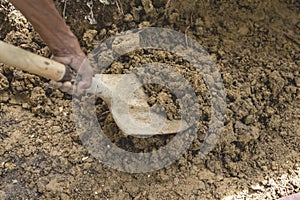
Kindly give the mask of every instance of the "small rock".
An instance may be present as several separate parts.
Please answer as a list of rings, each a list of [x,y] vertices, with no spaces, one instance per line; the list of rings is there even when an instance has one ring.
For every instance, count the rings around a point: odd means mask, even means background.
[[[5,92],[3,93],[1,93],[0,96],[0,102],[4,102],[5,103],[9,101],[10,99],[9,94]]]
[[[296,25],[296,27],[300,29],[300,23],[299,21]]]
[[[0,191],[0,199],[6,199],[7,197],[5,192],[1,190]]]
[[[46,189],[45,184],[43,180],[39,180],[41,181],[38,181],[36,185],[37,185],[37,188],[38,192],[43,193]]]
[[[270,75],[269,79],[270,83],[270,87],[272,91],[274,96],[280,95],[279,94],[283,88],[285,84],[285,80],[283,79],[278,71],[273,71]]]
[[[157,198],[153,197],[150,193],[147,198],[149,200],[155,200]]]
[[[240,27],[238,32],[243,36],[247,35],[249,31],[248,27],[247,26],[244,26]]]
[[[266,166],[261,166],[261,169],[265,172],[269,171],[268,170],[268,167]],[[265,185],[265,184],[264,183],[264,185]]]
[[[179,184],[179,180],[176,176],[174,179],[174,185],[178,185]]]
[[[249,127],[241,122],[239,121],[237,121],[235,125],[235,128],[238,129],[245,130],[249,130]]]
[[[29,104],[25,102],[26,103],[22,103],[22,108],[27,109],[31,108],[30,107],[30,105]]]
[[[295,78],[295,82],[297,87],[300,87],[300,78]]]
[[[163,173],[161,173],[160,176],[161,180],[164,181],[168,181],[169,180],[169,176]]]
[[[133,16],[132,15],[128,13],[128,15],[127,13],[124,17],[124,20],[125,22],[129,22],[133,21]]]
[[[197,188],[202,191],[206,190],[206,186],[204,182],[202,180],[200,183],[199,181]]]
[[[204,24],[204,23],[201,18],[197,18],[196,20],[195,18],[195,25],[198,26],[203,26]]]
[[[278,186],[277,185],[274,179],[270,178],[268,182],[268,186],[274,187]]]
[[[9,83],[7,79],[4,75],[0,74],[0,92],[7,90],[9,86]]]
[[[226,196],[228,197],[224,197],[223,200],[235,200],[236,199],[235,196]]]
[[[251,124],[255,122],[255,119],[253,115],[248,115],[245,120],[245,124],[247,125]]]
[[[268,180],[263,180],[262,183],[263,185],[267,186],[268,184]]]
[[[256,127],[251,127],[251,132],[250,130],[252,138],[253,139],[255,140],[259,138],[260,134],[260,129],[259,129]]]
[[[140,28],[149,27],[150,26],[150,22],[146,21],[141,22],[138,26]]]
[[[178,13],[172,13],[169,17],[169,22],[172,24],[176,23],[178,19],[179,15]]]
[[[87,160],[89,157],[83,157],[82,160],[83,161]]]
[[[265,190],[263,186],[261,186],[258,184],[254,185],[252,185],[251,188],[252,189],[256,191],[264,191]]]
[[[154,9],[154,7],[151,1],[152,0],[143,0],[141,1],[143,6],[146,13],[147,14],[151,13]]]
[[[15,105],[19,105],[20,103],[16,97],[15,96],[11,96],[9,102],[10,104]]]
[[[140,14],[143,9],[140,5],[139,7],[135,7],[133,8],[131,13],[132,13],[134,21],[138,22],[139,20],[140,22]]]
[[[89,46],[92,44],[94,39],[97,34],[97,31],[95,30],[90,30],[92,29],[88,30],[84,33],[83,37],[83,41],[85,41],[85,43]]]
[[[8,162],[6,163],[5,164],[5,168],[9,170],[10,172],[10,170],[14,170],[16,167],[17,166],[13,163]]]
[[[265,111],[268,115],[274,115],[275,114],[275,110],[271,107],[267,107]]]
[[[53,192],[61,191],[62,189],[62,188],[59,183],[58,183],[56,179],[54,179],[50,181],[46,186],[46,190]]]
[[[107,31],[104,27],[103,30],[102,28],[99,34],[99,35],[102,39],[105,35],[106,37]]]
[[[62,193],[60,196],[61,199],[66,200],[67,200],[71,199],[70,196],[65,193]]]

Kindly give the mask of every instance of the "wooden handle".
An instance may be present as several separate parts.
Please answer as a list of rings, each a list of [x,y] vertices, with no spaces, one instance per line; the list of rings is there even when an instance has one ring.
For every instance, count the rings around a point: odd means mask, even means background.
[[[24,71],[41,76],[45,78],[50,79],[56,81],[66,81],[71,80],[71,78],[68,67],[58,62],[32,53],[19,48],[1,41],[0,42],[0,62],[17,68]]]

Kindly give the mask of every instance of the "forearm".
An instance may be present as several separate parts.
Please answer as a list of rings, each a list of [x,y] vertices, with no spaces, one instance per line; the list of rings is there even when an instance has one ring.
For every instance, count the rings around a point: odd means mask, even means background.
[[[24,16],[28,19],[50,49],[54,56],[53,59],[66,65],[68,65],[76,71],[81,76],[81,80],[76,85],[75,93],[81,94],[90,87],[92,81],[93,71],[89,61],[87,60],[86,56],[82,51],[80,47],[79,43],[76,37],[65,23],[56,8],[54,4],[53,0],[10,0],[13,5],[22,12]],[[70,80],[65,82],[55,82],[55,85],[63,91],[72,94],[74,88]]]
[[[9,0],[15,7],[21,11],[24,16],[28,19],[44,41],[48,46],[53,54],[61,56],[76,55],[83,55],[79,43],[76,37],[65,23],[56,8],[54,4],[53,0]]]

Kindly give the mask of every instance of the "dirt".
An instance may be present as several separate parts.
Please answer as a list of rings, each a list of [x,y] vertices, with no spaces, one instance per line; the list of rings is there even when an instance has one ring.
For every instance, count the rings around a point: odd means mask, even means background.
[[[97,42],[123,31],[140,27],[155,26],[173,29],[181,32],[198,41],[212,56],[222,76],[227,95],[227,106],[225,127],[216,147],[204,158],[199,157],[200,146],[204,136],[199,134],[188,151],[177,162],[158,171],[141,174],[133,174],[121,172],[104,165],[90,155],[80,140],[75,129],[71,105],[72,97],[51,87],[48,80],[16,70],[10,66],[1,65],[0,70],[0,161],[0,199],[173,199],[256,199],[274,199],[290,194],[300,192],[299,179],[295,179],[295,174],[299,174],[300,156],[300,69],[300,6],[299,1],[281,0],[251,1],[246,0],[214,1],[141,0],[127,1],[115,1],[109,5],[104,5],[99,1],[93,1],[93,6],[87,7],[87,1],[76,2],[55,0],[55,3],[67,22],[79,39],[84,50],[89,53],[97,46]],[[211,114],[209,96],[203,80],[195,72],[189,63],[167,52],[141,50],[124,56],[114,62],[105,73],[119,74],[142,63],[161,61],[180,71],[192,83],[201,106],[200,125],[202,133],[207,129]],[[49,57],[50,53],[47,47],[23,17],[19,14],[5,1],[1,1],[0,14],[0,39],[43,56]],[[128,137],[123,135],[116,125],[106,105],[99,98],[97,110],[98,118],[106,134],[117,146],[135,152],[147,152],[166,144],[171,140],[173,136],[157,136],[147,139]],[[178,119],[176,102],[173,102],[168,89],[150,85],[145,87],[149,96],[148,103],[153,104],[158,102],[166,106],[169,119]],[[278,177],[289,182],[279,184]]]

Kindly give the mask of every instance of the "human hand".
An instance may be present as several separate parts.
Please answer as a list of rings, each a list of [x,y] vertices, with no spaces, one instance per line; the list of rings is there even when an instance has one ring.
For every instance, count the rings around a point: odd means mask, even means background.
[[[73,55],[57,56],[53,56],[52,59],[56,61],[69,66],[77,72],[81,79],[75,86],[70,82],[72,81],[61,82],[51,81],[51,84],[55,87],[66,93],[80,95],[84,93],[84,91],[90,87],[92,82],[93,72],[92,68],[89,61],[83,52],[81,55]]]
[[[92,78],[93,73],[92,68],[86,56],[82,51],[79,43],[76,37],[67,25],[64,20],[60,15],[58,11],[55,6],[54,2],[50,0],[10,0],[13,5],[20,10],[23,14],[31,23],[35,29],[37,31],[48,46],[50,50],[54,55],[52,59],[69,66],[77,72],[81,76],[81,80],[76,86],[74,92],[73,89],[74,87],[70,81],[64,82],[56,82],[52,81],[53,85],[65,92],[70,93],[82,94],[84,90],[89,88],[91,84]]]

